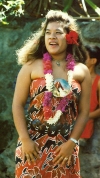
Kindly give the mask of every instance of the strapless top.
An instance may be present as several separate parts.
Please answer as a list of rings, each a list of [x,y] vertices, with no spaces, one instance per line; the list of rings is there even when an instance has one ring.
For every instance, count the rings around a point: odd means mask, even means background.
[[[29,110],[28,110],[32,118],[37,117],[41,117],[41,116],[43,109],[43,105],[42,107],[43,101],[44,93],[46,90],[45,82],[45,78],[43,77],[41,78],[37,78],[31,82],[30,89],[30,101]],[[70,104],[73,103],[73,100],[77,105],[77,101],[78,102],[81,91],[81,87],[79,83],[77,81],[73,80],[72,83],[72,96],[73,96],[72,98],[72,103],[70,100],[69,108],[70,106]],[[55,90],[56,94],[59,90],[59,89],[66,92],[68,90],[70,90],[70,88],[67,81],[62,79],[57,79],[54,81],[55,85]],[[58,97],[53,96],[52,99],[51,104],[53,112],[55,113],[55,110],[59,101],[61,100],[61,97],[58,96]]]
[[[70,99],[68,104],[65,109],[65,111],[61,116],[59,120],[56,124],[50,126],[47,123],[44,119],[43,108],[43,100],[45,91],[46,91],[45,79],[44,77],[42,78],[38,78],[32,81],[30,87],[30,102],[28,112],[29,120],[30,120],[32,124],[31,124],[34,130],[43,134],[44,134],[44,132],[51,136],[54,136],[54,134],[58,134],[59,133],[65,137],[69,135],[68,133],[71,133],[72,128],[73,129],[75,122],[77,118],[78,112],[78,104],[81,91],[81,87],[79,83],[78,82],[74,80],[72,81],[71,92],[71,99]],[[56,109],[62,97],[59,97],[59,91],[67,93],[70,89],[68,82],[62,79],[57,79],[54,81],[55,85],[55,92],[57,93],[57,97],[55,96],[52,97],[50,105],[51,105],[52,111],[52,117],[55,115]],[[66,99],[69,95],[66,94]]]

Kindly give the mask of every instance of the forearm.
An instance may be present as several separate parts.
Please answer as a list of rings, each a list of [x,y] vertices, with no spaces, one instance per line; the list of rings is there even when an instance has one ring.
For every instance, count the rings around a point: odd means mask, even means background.
[[[15,106],[17,107],[13,106],[12,110],[13,114],[13,117],[16,129],[18,133],[21,140],[28,139],[29,138],[29,134],[28,133],[26,121],[25,117],[24,110],[23,106]]]
[[[70,136],[71,137],[77,140],[79,139],[84,129],[89,117],[87,116],[89,115],[85,115],[81,113],[81,114],[78,115],[76,122],[74,126],[74,128]]]
[[[100,108],[99,108],[94,111],[89,113],[89,119],[95,119],[100,118]]]

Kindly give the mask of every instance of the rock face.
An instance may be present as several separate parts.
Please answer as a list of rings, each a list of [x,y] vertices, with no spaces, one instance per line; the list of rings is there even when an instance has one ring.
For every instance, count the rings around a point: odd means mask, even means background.
[[[87,143],[85,147],[80,147],[80,156],[81,172],[82,178],[90,178],[88,177],[95,178],[99,178],[100,176],[100,119],[97,119],[95,122],[94,133],[90,140]]]
[[[20,68],[21,67],[17,65],[16,58],[16,50],[21,47],[21,46],[26,39],[38,28],[40,23],[43,19],[39,19],[37,22],[37,20],[33,22],[27,22],[23,27],[19,26],[13,26],[13,28],[10,28],[0,27],[0,178],[14,178],[14,172],[15,166],[14,157],[15,149],[17,141],[18,136],[13,122],[12,113],[11,109],[15,83],[17,74]],[[80,148],[80,150],[81,172],[83,177],[81,178],[99,178],[100,174],[100,119],[99,119],[95,121],[95,129],[93,137],[90,140],[85,148],[85,149]],[[97,71],[100,73],[100,70]]]
[[[80,147],[80,156],[81,172],[82,178],[90,178],[88,177],[95,178],[99,178],[100,176],[100,118],[99,118],[95,120],[94,125],[94,133],[91,138],[91,139],[88,140],[86,146],[82,147]],[[90,47],[93,48],[96,46],[100,48],[100,21],[93,21],[91,22],[84,26],[84,24],[81,28],[83,39],[84,45],[88,46],[92,46]],[[100,75],[100,66],[98,66],[96,67],[97,73],[99,73]],[[100,61],[100,58],[99,59]]]
[[[82,28],[82,31],[84,43],[85,45],[93,47],[97,46],[100,47],[100,29],[99,31],[100,27],[100,21],[99,20],[97,21],[93,21],[87,25],[87,26]]]
[[[43,19],[39,19],[37,23],[37,21],[26,23],[25,26],[12,26],[12,28],[0,27],[0,141],[1,139],[0,146],[0,178],[14,178],[14,174],[15,164],[14,159],[15,149],[17,142],[17,140],[18,136],[13,122],[12,111],[12,102],[16,77],[20,68],[21,67],[17,65],[16,58],[16,50],[21,47],[25,40],[38,28],[40,23]]]

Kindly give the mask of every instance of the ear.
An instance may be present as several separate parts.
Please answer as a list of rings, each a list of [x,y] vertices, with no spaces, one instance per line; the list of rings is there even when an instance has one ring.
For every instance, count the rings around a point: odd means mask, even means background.
[[[91,60],[92,64],[96,65],[95,64],[97,63],[97,59],[96,58],[92,58]]]

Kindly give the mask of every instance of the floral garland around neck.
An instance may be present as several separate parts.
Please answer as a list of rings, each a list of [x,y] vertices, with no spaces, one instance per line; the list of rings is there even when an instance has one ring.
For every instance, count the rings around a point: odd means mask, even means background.
[[[55,124],[60,118],[60,117],[65,111],[66,106],[69,104],[69,100],[71,99],[72,93],[71,95],[72,91],[70,89],[67,94],[62,94],[61,92],[60,97],[62,98],[56,109],[56,112],[53,118],[52,115],[52,107],[50,107],[51,100],[53,95],[54,87],[54,79],[52,74],[53,70],[52,71],[51,55],[50,57],[49,53],[45,53],[43,56],[43,61],[44,71],[46,86],[47,91],[45,91],[43,102],[43,108],[44,118],[47,122],[49,124]],[[68,54],[66,60],[67,64],[66,62],[66,68],[68,71],[67,76],[68,74],[68,82],[71,89],[71,85],[73,76],[73,72],[75,64],[75,61],[72,55],[70,54]]]

